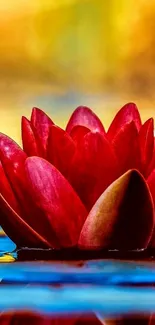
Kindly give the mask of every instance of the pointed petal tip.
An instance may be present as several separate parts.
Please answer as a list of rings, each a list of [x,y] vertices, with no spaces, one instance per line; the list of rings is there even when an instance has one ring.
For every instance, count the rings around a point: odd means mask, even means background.
[[[81,125],[86,127],[92,131],[93,130],[97,130],[102,133],[105,133],[105,130],[103,125],[99,118],[89,107],[85,106],[78,106],[73,112],[70,118],[66,127],[66,130],[69,134],[72,130],[74,126],[75,127],[77,125]]]
[[[146,121],[148,121],[153,124],[154,123],[154,119],[155,118],[151,117]]]
[[[29,119],[26,117],[22,115],[21,119],[22,123],[25,122],[29,122],[30,123]]]
[[[11,156],[17,154],[17,155],[19,154],[25,158],[26,158],[26,154],[22,149],[17,142],[7,135],[1,132],[0,133],[0,154],[1,158],[0,159],[4,160],[9,159],[11,160]]]
[[[130,106],[130,109],[136,109],[134,108],[138,109],[136,103],[132,102],[130,102],[126,103],[123,107],[128,106]]]
[[[94,113],[92,109],[89,107],[85,105],[80,105],[78,106],[77,106],[73,113],[76,112],[87,113],[85,112],[90,113]]]
[[[33,107],[31,111],[31,118],[30,119],[31,121],[34,120],[34,117],[36,114],[41,112],[42,114],[42,110],[36,107]]]
[[[114,137],[124,125],[132,121],[133,121],[138,131],[139,131],[140,128],[142,124],[140,114],[136,105],[136,104],[131,102],[124,105],[116,114],[112,122],[109,127],[107,134],[108,137],[111,141]]]
[[[133,175],[134,176],[138,175],[140,177],[145,181],[143,182],[146,182],[145,179],[139,170],[135,168],[131,169],[130,169],[125,172],[125,173],[119,178],[128,176],[131,177]]]
[[[50,117],[42,110],[40,108],[34,107],[32,110],[31,119],[30,119],[32,130],[33,130],[36,141],[39,154],[41,156],[45,158],[46,158],[47,154],[47,142],[48,140],[50,127],[54,124]]]
[[[43,111],[44,110],[38,107],[34,106],[33,108],[32,106],[31,114],[35,114],[39,113],[38,114],[40,113],[43,114],[41,113],[45,114],[45,112]]]
[[[46,122],[50,123],[52,126],[53,122],[50,118],[47,113],[43,112],[45,111],[37,107],[33,107],[31,113],[31,121],[32,123],[36,123],[36,119],[38,119],[38,123],[40,118],[41,120],[43,117],[46,118]]]
[[[93,113],[91,112],[93,112],[92,109],[85,105],[80,105],[76,107],[73,113],[75,112],[79,112],[80,111],[84,113],[85,112]]]
[[[41,112],[39,111],[43,112],[42,111],[40,108],[36,107],[32,107],[32,114],[34,114],[36,112]]]
[[[139,111],[137,106],[136,103],[132,102],[129,102],[127,103],[123,106],[122,107],[120,110],[121,112],[121,110],[126,112],[127,113],[129,111],[135,114],[135,113],[139,115]]]
[[[97,201],[91,210],[82,229],[79,240],[79,248],[95,249],[99,248],[118,249],[128,249],[126,250],[146,248],[150,242],[154,225],[154,211],[152,199],[146,182],[140,172],[134,169],[128,171],[109,186]]]

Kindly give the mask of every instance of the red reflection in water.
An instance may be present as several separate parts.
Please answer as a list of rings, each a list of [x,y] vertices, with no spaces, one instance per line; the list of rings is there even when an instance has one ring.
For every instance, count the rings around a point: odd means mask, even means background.
[[[147,316],[132,317],[134,316],[127,317],[123,317],[116,319],[101,319],[99,320],[95,314],[94,314],[87,316],[80,315],[72,317],[65,317],[57,318],[45,317],[38,315],[36,315],[30,312],[10,312],[8,313],[1,313],[0,316],[0,325],[29,325],[27,324],[36,325],[102,325],[137,325],[155,325],[155,319],[154,315],[145,317]]]
[[[85,324],[92,325],[98,325],[102,324],[97,318],[95,315],[85,316],[78,316],[80,315],[68,318],[70,317],[53,318],[49,317],[45,317],[28,312],[23,312],[19,313],[15,312],[12,312],[8,313],[1,313],[0,318],[0,325],[29,325],[27,324],[36,325],[87,325]]]

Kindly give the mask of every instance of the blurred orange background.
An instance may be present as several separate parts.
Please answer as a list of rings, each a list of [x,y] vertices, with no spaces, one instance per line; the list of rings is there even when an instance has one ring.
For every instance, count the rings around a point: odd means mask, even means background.
[[[92,107],[103,120],[106,128],[109,124],[111,119],[119,108],[128,101],[135,101],[141,112],[143,120],[155,114],[155,0],[139,0],[135,1],[115,0],[41,0],[34,1],[25,0],[8,0],[0,3],[0,131],[12,136],[16,141],[20,142],[20,115],[29,115],[32,107],[37,106],[45,110],[57,124],[64,126],[72,110],[77,106],[82,104]]]

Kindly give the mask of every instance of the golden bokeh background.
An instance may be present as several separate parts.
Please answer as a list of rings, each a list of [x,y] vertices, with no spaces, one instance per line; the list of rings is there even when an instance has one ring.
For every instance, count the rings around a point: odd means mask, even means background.
[[[77,106],[82,104],[92,107],[104,121],[106,128],[115,112],[125,103],[129,101],[135,101],[138,105],[144,119],[150,116],[155,116],[155,0],[132,0],[128,1],[124,0],[11,0],[4,1],[0,0],[0,130],[20,142],[20,115],[29,115],[33,106],[39,106],[49,113],[57,124],[64,126],[72,110]]]

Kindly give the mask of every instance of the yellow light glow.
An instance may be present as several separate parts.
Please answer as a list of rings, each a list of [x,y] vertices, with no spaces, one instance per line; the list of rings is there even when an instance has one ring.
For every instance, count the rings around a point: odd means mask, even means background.
[[[30,116],[31,106],[38,106],[50,112],[52,117],[52,108],[56,111],[56,122],[64,128],[69,112],[76,106],[67,102],[67,109],[63,101],[55,108],[50,107],[49,103],[51,96],[60,97],[66,94],[82,93],[86,94],[88,99],[83,103],[80,98],[76,104],[90,105],[103,120],[106,127],[108,126],[117,109],[129,101],[135,101],[139,107],[144,119],[155,115],[155,97],[154,93],[155,79],[155,66],[154,62],[155,54],[155,19],[155,0],[148,1],[144,0],[131,1],[121,0],[39,0],[35,1],[29,0],[0,0],[0,130],[20,142],[20,115]],[[94,94],[105,94],[105,100],[99,98],[95,103],[91,100]]]
[[[5,12],[8,14],[12,15],[16,13],[27,12],[33,12],[44,9],[55,8],[59,8],[60,6],[69,5],[77,2],[79,0],[42,0],[34,1],[34,2],[30,0],[21,0],[23,1],[17,0],[8,0],[6,1],[0,1],[0,13]]]

